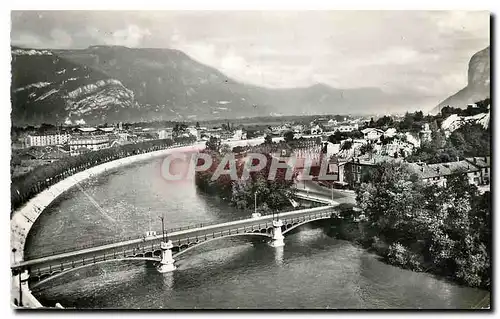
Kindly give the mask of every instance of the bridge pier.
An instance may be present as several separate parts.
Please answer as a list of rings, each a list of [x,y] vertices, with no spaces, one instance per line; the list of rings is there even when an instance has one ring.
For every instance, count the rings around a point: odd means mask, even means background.
[[[284,242],[284,235],[283,237],[281,226],[282,228],[283,222],[280,220],[273,220],[273,224],[272,239],[270,243],[271,247],[281,247],[285,245]]]
[[[160,264],[157,269],[161,273],[171,272],[175,270],[176,266],[174,264],[175,261],[172,256],[172,251],[173,245],[170,239],[168,242],[161,242],[161,259]]]

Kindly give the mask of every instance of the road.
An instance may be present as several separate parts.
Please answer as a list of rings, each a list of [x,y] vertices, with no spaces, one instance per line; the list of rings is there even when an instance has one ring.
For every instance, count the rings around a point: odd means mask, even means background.
[[[333,196],[334,201],[338,203],[344,203],[356,205],[356,196],[354,191],[346,190],[330,189],[317,184],[319,183],[313,181],[298,181],[296,185],[298,190],[304,190],[312,195],[327,200],[331,200]]]

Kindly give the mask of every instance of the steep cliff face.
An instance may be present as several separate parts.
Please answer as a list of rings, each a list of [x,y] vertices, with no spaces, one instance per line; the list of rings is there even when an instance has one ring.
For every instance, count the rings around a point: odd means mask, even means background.
[[[438,113],[443,106],[450,106],[458,108],[466,108],[468,104],[477,102],[486,98],[490,97],[490,47],[488,47],[474,54],[470,60],[468,67],[468,82],[467,86],[443,101],[435,108],[432,111],[433,114]]]

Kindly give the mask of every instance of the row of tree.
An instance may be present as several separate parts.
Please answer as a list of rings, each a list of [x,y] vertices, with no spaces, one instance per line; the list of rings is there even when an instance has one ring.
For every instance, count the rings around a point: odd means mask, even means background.
[[[60,181],[74,174],[103,163],[133,155],[155,151],[171,147],[192,144],[196,139],[195,138],[186,138],[168,139],[148,141],[139,143],[122,145],[70,157],[66,157],[50,164],[36,167],[28,174],[18,177],[12,179],[11,188],[11,213],[23,205],[37,194]]]
[[[286,169],[279,168],[276,173],[276,177],[271,180],[268,179],[272,162],[271,152],[263,151],[271,146],[265,144],[254,147],[239,147],[232,150],[226,148],[218,143],[214,138],[207,141],[207,147],[203,152],[211,155],[212,159],[212,165],[208,170],[196,172],[195,178],[196,186],[205,192],[221,197],[239,209],[245,210],[253,208],[255,199],[257,199],[259,212],[264,214],[272,211],[276,211],[290,206],[290,200],[295,198],[294,180],[296,179],[297,171],[293,172],[291,180],[286,178]],[[229,174],[222,174],[216,180],[212,180],[214,173],[226,154],[233,152],[240,153],[244,151],[263,154],[267,160],[266,165],[262,170],[255,172],[250,172],[248,179],[244,180],[241,179],[244,169],[245,161],[236,160],[234,164],[236,168],[236,173],[237,179],[232,179]],[[259,163],[257,159],[253,159],[252,165],[258,165]],[[230,168],[229,163],[225,163],[225,171]],[[198,165],[203,165],[203,160],[200,159]]]

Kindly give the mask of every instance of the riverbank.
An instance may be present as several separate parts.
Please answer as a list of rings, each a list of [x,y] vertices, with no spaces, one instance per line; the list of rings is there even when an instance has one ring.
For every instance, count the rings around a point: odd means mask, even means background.
[[[491,291],[489,287],[479,286],[481,287],[472,287],[464,283],[459,281],[444,270],[434,267],[433,264],[425,260],[424,256],[415,252],[422,243],[417,241],[412,250],[398,250],[396,245],[390,244],[373,232],[369,230],[366,224],[362,221],[355,221],[348,219],[332,218],[329,235],[342,240],[346,240],[358,245],[366,250],[379,256],[381,261],[387,264],[419,273],[428,273],[455,284],[462,285],[465,287],[478,288],[487,291]],[[481,307],[489,306],[489,300],[487,304]]]
[[[161,150],[148,153],[135,155],[98,165],[81,172],[75,174],[63,180],[43,191],[29,201],[20,209],[15,212],[11,220],[11,248],[15,248],[16,252],[11,255],[12,263],[18,262],[24,260],[24,246],[28,234],[32,226],[44,210],[59,196],[82,181],[110,170],[126,165],[159,157],[164,156],[173,152],[182,152],[197,151],[204,148],[204,143],[194,144],[194,145]]]

